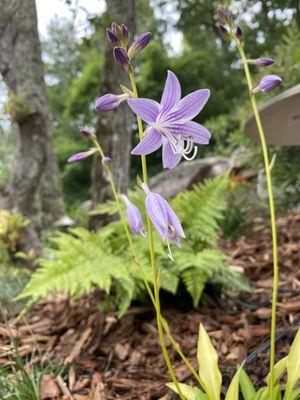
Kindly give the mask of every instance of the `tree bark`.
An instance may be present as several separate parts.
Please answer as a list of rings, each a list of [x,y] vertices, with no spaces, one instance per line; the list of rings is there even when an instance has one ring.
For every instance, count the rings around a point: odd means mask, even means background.
[[[56,219],[64,213],[61,188],[58,176],[58,168],[52,145],[52,136],[47,105],[40,44],[38,33],[35,0],[1,0],[0,27],[0,72],[9,89],[9,110],[12,120],[14,136],[14,158],[11,173],[11,180],[9,188],[9,208],[17,210],[32,221],[27,233],[28,239],[25,244],[26,249],[38,245],[38,232],[42,225],[40,210],[48,212],[52,220]],[[44,193],[47,186],[47,194]]]
[[[96,133],[106,155],[112,158],[111,168],[115,183],[119,190],[123,192],[127,190],[129,183],[130,155],[132,126],[133,120],[129,111],[127,104],[121,104],[117,109],[107,113],[99,114]],[[105,57],[104,64],[101,75],[102,79],[101,88],[101,93],[121,93],[120,83],[129,87],[129,80],[126,72],[114,61],[112,47],[107,43],[105,51]],[[108,19],[110,23],[114,21],[120,24],[124,23],[128,28],[133,37],[135,29],[135,0],[122,1],[120,0],[106,0]],[[92,208],[94,208],[100,203],[107,200],[112,196],[111,191],[105,176],[105,172],[101,166],[98,158],[95,158],[92,169]],[[90,227],[94,229],[100,227],[110,219],[107,216],[91,217],[90,223]]]

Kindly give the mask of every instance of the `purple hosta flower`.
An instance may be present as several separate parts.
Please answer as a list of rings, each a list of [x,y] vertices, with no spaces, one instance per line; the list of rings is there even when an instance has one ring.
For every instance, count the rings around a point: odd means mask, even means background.
[[[105,112],[110,111],[118,107],[121,103],[129,98],[129,94],[124,93],[124,94],[117,95],[111,94],[106,94],[96,99],[95,108],[98,112]]]
[[[140,235],[145,235],[144,227],[143,225],[143,221],[139,210],[129,199],[126,195],[122,194],[121,197],[127,207],[126,215],[132,232],[135,235],[142,234]]]
[[[265,93],[275,88],[281,84],[282,80],[279,76],[275,75],[267,75],[262,78],[259,84],[256,88],[253,89],[253,93],[256,93],[260,91]]]
[[[101,163],[103,167],[105,167],[110,164],[111,160],[111,158],[106,156],[104,156],[103,158],[102,156]]]
[[[208,100],[210,93],[209,89],[196,90],[180,100],[181,96],[181,89],[180,84],[176,76],[173,72],[169,71],[160,104],[150,99],[128,99],[128,103],[131,109],[148,124],[143,140],[132,150],[131,154],[136,155],[144,155],[152,153],[163,145],[162,155],[164,168],[174,168],[180,161],[183,156],[187,160],[193,159],[197,153],[197,147],[194,147],[194,143],[201,144],[208,144],[211,136],[210,132],[203,126],[191,120],[200,112]]]
[[[142,187],[146,194],[146,198],[145,203],[147,213],[152,223],[157,231],[164,241],[166,241],[168,246],[169,252],[169,257],[173,260],[170,248],[169,241],[173,242],[176,246],[180,246],[180,237],[185,238],[185,235],[183,229],[177,216],[171,207],[165,199],[160,195],[156,193],[151,192],[147,184],[143,183]]]
[[[79,128],[80,132],[86,137],[88,138],[92,138],[93,136],[93,135],[88,128],[82,126],[80,127]]]
[[[247,60],[248,64],[252,64],[260,67],[264,67],[272,65],[274,62],[274,60],[270,58],[264,57],[260,57],[262,58],[253,59],[249,59]]]
[[[151,38],[151,32],[145,32],[136,38],[130,47],[128,51],[128,55],[130,59],[131,59],[137,55],[135,54],[137,54],[147,46]]]
[[[128,70],[130,66],[130,61],[127,52],[121,47],[115,47],[113,52],[116,62],[120,64],[123,69]]]
[[[97,152],[97,148],[92,148],[87,151],[83,152],[80,152],[75,154],[70,157],[69,156],[68,162],[71,163],[75,163],[80,161],[89,157]]]

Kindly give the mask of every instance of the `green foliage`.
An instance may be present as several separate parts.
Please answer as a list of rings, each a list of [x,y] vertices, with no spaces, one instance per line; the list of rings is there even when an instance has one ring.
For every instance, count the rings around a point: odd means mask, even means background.
[[[100,286],[107,294],[113,293],[118,304],[120,316],[124,313],[132,300],[145,297],[145,293],[140,269],[133,263],[127,240],[120,221],[114,221],[97,232],[90,232],[82,228],[71,229],[68,233],[59,233],[52,240],[54,247],[47,250],[49,257],[40,260],[41,267],[32,276],[30,281],[20,297],[31,297],[36,299],[44,296],[54,291],[66,291],[75,296],[85,293],[91,290],[93,286]],[[222,217],[222,213],[226,206],[225,192],[228,180],[227,174],[196,186],[194,190],[182,193],[174,199],[172,203],[182,222],[187,238],[183,241],[180,249],[174,248],[174,262],[170,262],[166,255],[166,250],[158,235],[154,235],[157,262],[160,272],[160,278],[161,288],[175,294],[181,279],[192,298],[194,306],[198,305],[204,287],[209,279],[227,288],[247,289],[247,285],[229,269],[226,263],[226,256],[217,248],[218,222]],[[147,240],[143,237],[139,236],[134,239],[137,254],[147,281],[151,284],[152,280],[152,274],[150,266]],[[108,213],[112,215],[116,213],[116,205],[112,200],[98,207],[96,213]],[[142,211],[144,195],[139,191],[128,194]]]
[[[218,365],[218,354],[213,345],[203,325],[201,323],[199,331],[198,347],[197,356],[199,368],[198,382],[201,382],[201,389],[184,384],[179,384],[181,390],[187,400],[221,400],[221,387],[222,377]],[[297,386],[300,379],[300,330],[298,330],[291,347],[288,355],[282,359],[275,365],[274,372],[275,379],[274,384],[274,396],[273,400],[299,400],[300,396],[300,388]],[[231,381],[224,400],[236,400],[240,399],[247,400],[269,400],[270,382],[270,376],[268,376],[267,385],[260,388],[256,391],[249,377],[245,371],[242,364],[238,369]],[[285,390],[283,391],[279,381],[285,373],[287,376]],[[166,385],[176,393],[178,393],[175,383],[170,383]],[[242,397],[238,397],[241,390]]]

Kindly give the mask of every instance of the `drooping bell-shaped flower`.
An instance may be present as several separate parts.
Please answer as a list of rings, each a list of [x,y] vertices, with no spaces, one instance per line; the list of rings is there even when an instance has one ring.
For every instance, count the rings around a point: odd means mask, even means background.
[[[129,199],[126,195],[122,194],[121,197],[123,201],[127,207],[126,215],[132,232],[135,235],[142,234],[140,235],[145,235],[144,227],[143,225],[143,221],[139,210]]]
[[[260,67],[264,67],[272,65],[274,62],[275,61],[271,58],[263,57],[255,59],[249,59],[247,60],[248,64],[252,64]]]
[[[197,90],[193,92],[181,99],[181,89],[180,84],[174,72],[168,71],[168,74],[160,104],[153,100],[144,98],[134,99],[131,98],[127,100],[130,107],[140,118],[148,124],[146,130],[145,136],[139,144],[132,150],[131,154],[136,155],[146,155],[152,153],[163,145],[162,155],[164,168],[174,168],[180,161],[183,156],[187,160],[194,159],[197,153],[197,148],[193,144],[208,144],[211,136],[210,132],[203,126],[191,120],[200,112],[206,103],[210,95],[210,91],[207,89]]]
[[[89,151],[81,152],[77,153],[68,158],[68,163],[75,163],[80,161],[89,157],[97,152],[97,148],[94,148],[94,147],[88,150]]]
[[[282,80],[279,76],[275,75],[267,75],[262,78],[259,84],[256,88],[253,89],[253,93],[261,92],[265,93],[271,90],[272,90],[281,84]]]
[[[129,94],[124,93],[119,95],[111,94],[106,94],[96,99],[95,107],[96,111],[101,112],[105,112],[110,111],[118,107],[121,103],[129,98]]]
[[[150,190],[147,184],[144,183],[141,185],[146,194],[145,204],[147,213],[153,225],[163,240],[166,241],[168,246],[170,259],[173,259],[170,247],[170,241],[177,246],[181,245],[180,244],[180,237],[185,238],[185,235],[183,229],[177,216],[172,208],[164,198],[160,195],[151,191]]]

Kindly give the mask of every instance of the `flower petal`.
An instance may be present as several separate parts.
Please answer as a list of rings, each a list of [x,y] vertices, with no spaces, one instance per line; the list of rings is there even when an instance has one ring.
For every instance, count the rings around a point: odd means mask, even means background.
[[[181,100],[179,101],[178,105],[171,110],[168,114],[165,119],[169,121],[180,121],[184,122],[193,119],[202,109],[206,103],[210,95],[209,89],[202,89],[193,92],[186,96]]]
[[[177,166],[180,161],[182,157],[181,154],[174,153],[169,142],[165,139],[163,141],[163,149],[162,153],[163,167],[169,169],[171,169]]]
[[[143,120],[148,123],[155,122],[155,121],[160,109],[160,105],[156,101],[149,99],[144,98],[140,98],[138,99],[128,99],[127,101],[129,106],[135,114],[136,114]]]
[[[146,155],[151,153],[157,150],[162,144],[162,137],[160,133],[158,132],[153,128],[149,128],[148,132],[144,138],[142,140],[131,152],[131,154],[136,155]]]
[[[175,74],[172,71],[168,70],[168,73],[164,89],[161,100],[161,105],[162,103],[163,108],[169,109],[177,105],[181,97],[181,89],[179,81]]]
[[[146,197],[145,204],[147,212],[155,228],[164,241],[168,235],[168,216],[167,211],[165,207],[164,199],[160,195],[155,193],[149,192]]]
[[[184,238],[185,238],[185,234],[183,230],[182,226],[176,214],[170,205],[167,203],[168,206],[167,211],[169,220],[169,224],[172,225],[178,235]]]
[[[172,129],[185,136],[187,136],[192,137],[192,138],[195,143],[202,144],[208,144],[211,137],[211,134],[208,129],[201,125],[193,121],[188,121],[177,127]]]

